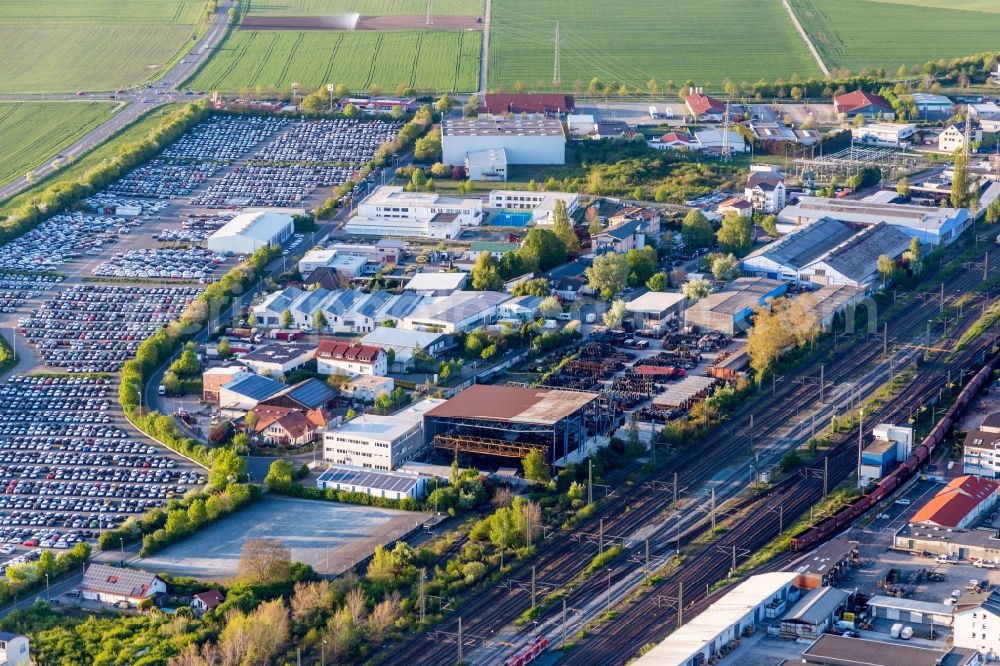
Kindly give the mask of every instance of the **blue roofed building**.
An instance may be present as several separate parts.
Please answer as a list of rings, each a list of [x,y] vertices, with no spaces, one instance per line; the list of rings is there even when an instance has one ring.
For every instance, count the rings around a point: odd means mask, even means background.
[[[285,407],[293,409],[312,410],[331,407],[337,398],[337,392],[325,383],[315,378],[310,378],[289,387],[285,387],[280,391],[259,402],[267,405]]]
[[[259,375],[251,375],[243,378],[237,379],[222,386],[219,392],[219,399],[220,409],[225,409],[245,411],[251,409],[261,402],[275,395],[284,390],[286,386],[279,381]]]

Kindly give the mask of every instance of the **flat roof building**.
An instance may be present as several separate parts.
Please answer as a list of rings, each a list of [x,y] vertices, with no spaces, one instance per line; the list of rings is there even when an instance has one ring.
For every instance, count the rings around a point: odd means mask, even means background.
[[[660,292],[650,291],[626,303],[626,312],[635,318],[637,328],[650,330],[663,331],[666,327],[668,322],[679,317],[683,309],[685,301],[684,295],[676,292]]]
[[[317,481],[317,487],[323,490],[329,490],[360,493],[375,497],[399,501],[407,499],[417,500],[423,497],[426,486],[426,477],[410,474],[338,466],[329,468],[322,472]]]
[[[277,212],[240,213],[206,239],[206,248],[215,252],[229,252],[248,255],[263,247],[284,242],[293,234],[293,220],[291,216]]]
[[[442,123],[442,161],[446,164],[455,165],[464,164],[468,156],[481,151],[500,150],[505,151],[506,163],[536,165],[560,165],[565,163],[565,131],[560,120],[539,116],[481,116],[477,118],[445,119]]]
[[[453,239],[461,233],[463,227],[476,226],[482,221],[482,203],[481,199],[449,197],[434,193],[406,192],[402,186],[379,186],[359,204],[357,215],[349,219],[344,228],[346,234],[447,239]]]
[[[916,132],[916,124],[876,123],[870,123],[860,126],[852,126],[851,131],[854,141],[870,145],[878,145],[897,146],[911,139]]]
[[[596,413],[599,394],[589,392],[474,384],[428,412],[425,421],[427,439],[440,449],[523,459],[531,450],[540,450],[550,464],[580,447],[588,439],[588,423],[600,415]]]
[[[418,272],[406,284],[404,289],[411,291],[423,296],[446,296],[461,289],[468,280],[468,274],[461,272]]]
[[[713,656],[723,654],[723,649],[743,635],[744,630],[753,625],[755,629],[766,620],[766,607],[773,601],[784,601],[788,599],[796,574],[792,572],[774,572],[751,576],[731,590],[707,609],[676,630],[634,662],[635,666],[694,666],[709,663]]]
[[[468,152],[464,160],[464,164],[467,177],[473,181],[506,181],[508,176],[508,159],[506,150],[502,148],[472,151]]]
[[[899,642],[886,642],[855,637],[847,637],[831,634],[823,634],[803,652],[801,661],[806,664],[825,666],[970,666],[981,663],[978,653],[961,648],[946,649],[926,647]]]
[[[783,209],[778,216],[781,222],[798,225],[807,225],[826,216],[842,222],[871,226],[884,222],[901,230],[909,236],[918,238],[922,244],[950,244],[970,225],[968,209],[942,208],[904,204],[882,204],[870,201],[803,196],[799,198],[798,202]]]
[[[579,195],[574,193],[523,191],[515,190],[493,190],[489,196],[489,206],[493,208],[511,210],[527,210],[532,212],[532,221],[541,224],[551,224],[556,202],[560,200],[565,204],[568,214],[572,215],[579,208]]]
[[[337,429],[326,432],[323,437],[323,459],[334,464],[381,470],[393,470],[423,453],[430,448],[424,432],[424,414],[446,402],[441,399],[426,398],[391,415],[362,414],[346,422]]]
[[[441,297],[425,297],[400,323],[401,328],[418,331],[453,334],[465,331],[483,325],[494,323],[498,317],[500,304],[511,298],[509,294],[496,292],[457,291],[447,296]]]
[[[752,278],[739,278],[724,287],[689,306],[684,312],[686,326],[696,326],[702,329],[718,331],[733,336],[748,329],[750,325],[749,319],[755,306],[766,304],[767,300],[784,294],[788,288],[785,283],[765,278],[756,277]]]
[[[315,345],[304,343],[293,343],[283,344],[275,343],[262,346],[251,352],[242,356],[240,360],[255,371],[255,373],[275,377],[279,377],[304,365],[313,359],[316,349]]]

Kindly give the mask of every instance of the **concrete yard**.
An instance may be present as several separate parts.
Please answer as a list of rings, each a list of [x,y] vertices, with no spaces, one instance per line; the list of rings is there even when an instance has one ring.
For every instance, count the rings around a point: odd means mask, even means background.
[[[311,564],[319,574],[337,575],[371,554],[377,545],[390,542],[404,535],[427,520],[431,514],[288,498],[267,497],[203,530],[193,536],[139,561],[137,565],[145,570],[212,580],[222,580],[236,575],[242,547],[247,539],[277,539],[291,549],[292,560]]]

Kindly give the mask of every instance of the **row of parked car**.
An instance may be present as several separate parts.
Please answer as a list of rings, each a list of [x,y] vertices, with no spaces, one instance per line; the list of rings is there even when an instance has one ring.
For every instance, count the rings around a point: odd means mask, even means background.
[[[221,268],[228,258],[204,249],[196,248],[181,249],[137,248],[116,253],[110,258],[92,269],[94,275],[100,277],[132,278],[183,279],[196,279],[203,283]]]
[[[362,122],[345,119],[331,119],[294,122],[275,139],[256,151],[252,160],[259,162],[290,163],[294,162],[309,163],[329,163],[348,164],[360,166],[370,161],[381,144],[395,140],[402,126],[402,122],[379,120]]]
[[[219,180],[208,187],[205,191],[190,199],[190,204],[212,208],[222,208],[233,206],[291,207],[300,205],[303,198],[317,188],[338,185],[349,179],[355,170],[351,167],[311,164],[266,165],[262,164],[249,164],[235,167]]]

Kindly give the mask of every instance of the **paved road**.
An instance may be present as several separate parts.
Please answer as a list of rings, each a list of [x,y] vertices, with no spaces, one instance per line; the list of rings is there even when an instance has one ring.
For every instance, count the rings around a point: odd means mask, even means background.
[[[172,101],[188,101],[193,97],[174,93],[177,87],[186,80],[219,43],[225,34],[228,23],[228,10],[234,0],[221,0],[217,14],[204,37],[196,43],[188,53],[155,84],[128,90],[125,94],[117,96],[123,108],[104,123],[96,127],[72,145],[63,149],[60,154],[77,156],[93,148],[149,111]],[[0,99],[21,100],[64,100],[69,99],[91,101],[108,98],[108,92],[82,95],[69,93],[59,94],[13,96],[9,95],[0,96]],[[33,183],[24,176],[0,188],[0,201],[9,198],[28,188]],[[55,170],[54,163],[60,158],[52,157],[33,170],[36,179],[46,176]]]

